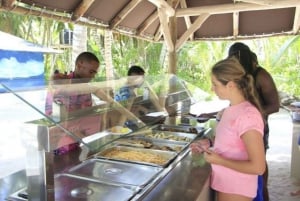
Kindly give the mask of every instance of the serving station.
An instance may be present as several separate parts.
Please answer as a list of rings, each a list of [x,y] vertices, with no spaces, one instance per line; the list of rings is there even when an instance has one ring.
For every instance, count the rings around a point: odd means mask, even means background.
[[[87,83],[81,82],[71,83],[61,82],[50,83],[45,90],[45,102],[50,92],[53,98],[52,114],[46,116],[45,112],[31,104],[29,99],[7,86],[3,86],[35,111],[39,112],[43,118],[25,122],[23,135],[33,140],[27,144],[26,167],[26,176],[21,179],[25,185],[15,189],[8,189],[6,200],[16,201],[23,200],[53,200],[57,201],[94,200],[108,201],[115,200],[163,200],[167,201],[176,200],[211,200],[211,192],[209,186],[210,167],[201,156],[194,156],[190,153],[189,146],[193,141],[211,135],[209,121],[215,120],[200,121],[190,113],[190,107],[200,101],[190,94],[198,95],[205,100],[204,94],[198,94],[196,86],[189,88],[188,84],[174,75],[159,77],[147,77],[137,84],[132,78],[123,78],[115,80]],[[74,95],[78,96],[82,94],[93,94],[94,102],[92,107],[84,107],[77,110],[69,111],[67,98]],[[124,101],[116,102],[113,95],[124,86],[128,87],[135,93],[132,97]]]

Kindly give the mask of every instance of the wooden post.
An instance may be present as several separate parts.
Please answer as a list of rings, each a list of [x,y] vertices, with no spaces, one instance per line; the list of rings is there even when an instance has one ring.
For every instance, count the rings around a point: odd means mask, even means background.
[[[169,29],[171,34],[171,38],[174,46],[173,46],[174,48],[172,50],[168,49],[168,65],[169,73],[172,74],[176,74],[177,66],[176,67],[177,62],[176,49],[175,50],[176,45],[177,35],[177,18],[174,16],[173,16],[169,18]]]

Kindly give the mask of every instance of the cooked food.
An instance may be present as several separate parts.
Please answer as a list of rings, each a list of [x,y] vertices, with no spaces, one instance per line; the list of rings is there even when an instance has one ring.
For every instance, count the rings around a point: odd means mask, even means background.
[[[119,150],[115,149],[103,154],[102,156],[110,158],[117,159],[133,161],[137,161],[141,162],[152,163],[160,165],[164,165],[167,161],[167,159],[157,154],[152,153],[148,153],[139,151],[131,150]]]
[[[171,151],[180,152],[182,150],[182,146],[175,146],[177,145],[172,146],[166,145],[156,144],[152,142],[144,140],[135,139],[131,139],[125,140],[127,139],[122,139],[117,141],[118,144],[128,146],[139,147],[151,149],[162,150],[167,151]]]
[[[145,136],[150,138],[161,139],[171,140],[178,141],[182,141],[189,142],[193,139],[183,136],[174,135],[170,134],[167,134],[163,132],[156,132],[158,133],[154,133],[146,134]]]
[[[162,126],[158,128],[160,129],[158,130],[164,131],[177,132],[192,133],[197,134],[198,132],[198,130],[194,127],[181,128],[179,127],[170,127]]]
[[[113,127],[109,130],[113,133],[127,134],[128,133],[131,131],[129,128],[120,126],[115,126]]]

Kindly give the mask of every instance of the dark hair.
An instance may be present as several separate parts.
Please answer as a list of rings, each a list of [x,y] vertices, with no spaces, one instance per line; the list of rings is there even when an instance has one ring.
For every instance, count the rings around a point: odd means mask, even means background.
[[[231,81],[235,82],[237,86],[238,86],[246,100],[247,100],[251,103],[263,114],[263,110],[261,108],[255,87],[254,82],[253,76],[247,73],[240,63],[237,59],[237,58],[233,56],[226,59],[220,61],[215,64],[212,69],[211,72],[216,78],[219,81],[224,85],[225,85],[230,81]]]
[[[76,64],[81,61],[89,61],[87,62],[91,61],[95,61],[99,63],[100,63],[99,60],[96,55],[90,52],[83,52],[81,53],[77,56],[75,63],[76,63]]]
[[[257,55],[253,52],[251,52],[252,58],[252,60],[253,64],[258,65],[258,60]]]
[[[245,44],[240,42],[236,42],[229,48],[228,55],[229,57],[234,56],[237,58],[244,68],[246,72],[252,75],[254,70],[253,67],[253,57],[252,52],[249,47]]]
[[[139,66],[134,65],[130,67],[127,73],[128,76],[135,75],[144,75],[145,73],[144,69],[143,68]]]

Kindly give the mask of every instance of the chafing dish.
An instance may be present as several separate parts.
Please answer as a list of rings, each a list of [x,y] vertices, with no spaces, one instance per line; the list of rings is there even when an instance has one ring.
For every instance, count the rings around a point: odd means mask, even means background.
[[[106,184],[87,178],[77,176],[73,175],[64,174],[60,174],[55,176],[55,201],[76,201],[80,200],[91,201],[99,200],[101,197],[101,201],[113,201],[111,200],[125,201],[129,200],[138,192],[139,188],[133,188],[115,185]]]
[[[114,142],[115,144],[119,145],[136,147],[149,149],[153,149],[169,151],[173,151],[178,153],[185,149],[189,144],[187,143],[182,143],[177,141],[173,141],[161,139],[154,139],[146,138],[142,136],[135,136],[131,137],[128,137],[120,139]]]
[[[155,139],[159,139],[173,141],[184,143],[189,143],[193,141],[197,136],[197,134],[187,133],[173,132],[167,131],[153,130],[152,133],[147,133],[144,135],[142,135],[146,138]]]
[[[136,148],[125,146],[112,146],[108,148],[101,151],[96,154],[95,153],[95,157],[110,159],[114,160],[130,162],[149,165],[162,167],[166,167],[177,155],[177,153],[176,152],[166,151],[157,150],[140,148]]]
[[[163,169],[160,167],[156,167],[145,165],[140,164],[126,163],[117,161],[97,159],[90,159],[72,168],[67,171],[68,173],[81,176],[98,180],[102,182],[109,183],[113,183],[121,185],[128,185],[137,186],[141,188],[144,186],[159,173]]]

